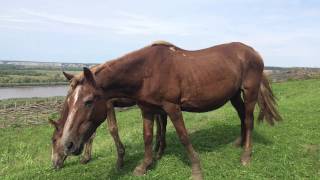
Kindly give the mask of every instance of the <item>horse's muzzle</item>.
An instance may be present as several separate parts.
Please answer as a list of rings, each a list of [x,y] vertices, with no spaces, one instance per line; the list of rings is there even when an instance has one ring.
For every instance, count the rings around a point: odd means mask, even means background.
[[[62,168],[65,160],[67,157],[68,156],[63,156],[58,159],[54,159],[52,162],[53,168],[56,170],[58,170]]]

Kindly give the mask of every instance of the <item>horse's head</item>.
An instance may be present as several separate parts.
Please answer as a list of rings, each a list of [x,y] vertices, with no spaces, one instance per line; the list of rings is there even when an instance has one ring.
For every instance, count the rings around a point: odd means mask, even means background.
[[[68,107],[66,99],[68,99],[69,95],[72,91],[72,86],[70,86],[70,89],[62,107],[62,109],[60,115],[60,119],[57,121],[49,120],[49,123],[54,127],[54,131],[51,139],[52,143],[52,151],[51,158],[53,166],[55,169],[59,169],[62,168],[64,162],[67,157],[67,156],[64,151],[64,145],[61,140],[62,135],[64,126],[67,118],[68,112]],[[73,75],[63,72],[63,73],[67,79],[71,82],[73,81],[71,81],[74,77]]]
[[[55,169],[59,169],[63,166],[64,160],[65,160],[67,156],[64,152],[64,148],[61,142],[61,139],[63,128],[64,123],[62,124],[63,119],[62,121],[61,119],[57,121],[49,120],[50,124],[52,124],[54,128],[54,131],[51,139],[52,143],[52,153],[51,158],[53,166]]]
[[[72,75],[65,73],[64,74],[71,83],[71,89],[66,97],[62,113],[61,118],[58,122],[62,121],[61,122],[62,124],[61,128],[57,122],[50,122],[55,125],[55,130],[52,139],[53,150],[52,153],[52,160],[55,167],[58,168],[62,166],[65,158],[69,155],[77,155],[81,154],[84,144],[91,136],[95,131],[98,126],[105,120],[106,116],[106,104],[104,99],[102,95],[102,90],[97,87],[94,77],[92,73],[88,68],[84,68],[84,73],[77,77],[75,77]]]

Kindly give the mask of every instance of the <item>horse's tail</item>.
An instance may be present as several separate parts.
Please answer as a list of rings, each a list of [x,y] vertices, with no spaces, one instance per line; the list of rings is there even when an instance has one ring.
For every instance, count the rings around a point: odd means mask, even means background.
[[[282,118],[279,113],[277,109],[277,106],[276,99],[273,93],[268,80],[265,74],[263,72],[262,79],[260,85],[260,89],[258,95],[258,106],[260,107],[260,111],[258,119],[259,122],[262,122],[264,118],[270,125],[274,125],[274,122],[282,120]]]

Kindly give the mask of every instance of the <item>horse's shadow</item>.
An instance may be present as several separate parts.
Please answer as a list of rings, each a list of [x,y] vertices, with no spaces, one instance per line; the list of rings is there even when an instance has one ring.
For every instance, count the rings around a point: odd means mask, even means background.
[[[216,125],[212,127],[205,129],[200,129],[189,134],[190,139],[193,146],[198,153],[209,152],[213,152],[232,144],[237,137],[239,136],[240,132],[240,125],[232,125],[224,124],[222,125]],[[189,166],[190,163],[185,150],[180,141],[175,131],[171,131],[166,134],[167,143],[167,147],[163,156],[169,155],[173,155],[179,158],[183,162]],[[131,174],[135,167],[143,158],[143,152],[138,152],[136,153],[131,153],[126,155],[124,168],[120,171],[113,169],[107,174],[114,179],[120,179],[123,175]],[[273,143],[265,138],[265,137],[254,131],[253,136],[254,144],[261,144],[268,145]],[[127,153],[131,149],[142,149],[144,143],[139,143],[135,144],[129,144],[130,149],[127,148]],[[156,160],[151,169],[154,169],[156,166],[157,161]]]

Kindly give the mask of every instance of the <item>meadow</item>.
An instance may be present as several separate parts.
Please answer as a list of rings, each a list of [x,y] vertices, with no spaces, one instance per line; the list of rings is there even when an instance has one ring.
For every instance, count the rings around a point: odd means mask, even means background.
[[[310,80],[293,81],[271,84],[278,99],[279,109],[284,120],[273,127],[265,123],[261,124],[256,123],[253,137],[254,149],[252,161],[250,165],[246,167],[240,165],[240,160],[241,149],[233,147],[233,142],[240,133],[240,121],[235,111],[229,103],[222,108],[208,113],[184,113],[184,118],[193,144],[200,156],[205,179],[320,179],[320,80],[314,79]],[[107,131],[105,122],[99,128],[93,146],[93,160],[85,165],[79,163],[79,157],[69,157],[65,162],[64,168],[57,171],[51,168],[51,136],[54,129],[47,124],[0,128],[0,179],[189,179],[191,174],[191,168],[184,149],[179,141],[172,124],[168,122],[167,143],[167,148],[162,159],[155,162],[151,170],[143,177],[132,177],[132,172],[137,164],[142,160],[144,149],[142,135],[142,122],[139,109],[134,108],[117,113],[120,136],[126,148],[125,165],[123,169],[119,171],[115,169],[116,161],[116,149],[111,137]]]

